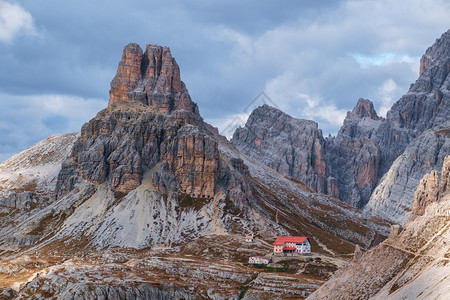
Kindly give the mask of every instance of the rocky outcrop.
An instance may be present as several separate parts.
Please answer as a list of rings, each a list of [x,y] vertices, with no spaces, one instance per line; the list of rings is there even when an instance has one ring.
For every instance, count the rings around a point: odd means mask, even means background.
[[[49,278],[39,278],[30,283],[26,284],[12,299],[28,299],[32,298],[36,290],[43,291],[47,298],[52,297],[56,299],[74,299],[78,300],[97,299],[134,299],[138,300],[153,299],[157,300],[170,299],[196,299],[196,294],[184,290],[181,287],[177,289],[166,287],[153,286],[149,284],[121,285],[96,284],[81,282],[71,282],[64,278],[56,276],[52,276]]]
[[[371,101],[364,99],[359,99],[354,109],[348,113],[338,134],[336,139],[328,140],[329,144],[328,163],[328,167],[333,177],[337,178],[340,199],[356,207],[362,208],[367,201],[378,180],[382,157],[381,149],[372,139],[373,132],[378,130],[383,121],[378,117]]]
[[[390,238],[394,238],[398,236],[401,232],[403,229],[403,227],[402,226],[398,224],[393,224],[395,225],[391,225],[390,232],[389,238],[390,236]]]
[[[218,157],[217,142],[191,124],[185,124],[186,120],[175,115],[162,115],[135,103],[136,110],[107,109],[98,114],[95,118],[83,126],[80,139],[76,142],[72,151],[71,159],[65,162],[59,176],[56,192],[59,197],[74,189],[76,184],[82,179],[86,180],[96,185],[106,182],[110,185],[113,191],[123,196],[140,185],[145,174],[159,163],[163,161],[167,162],[169,170],[175,174],[183,191],[197,197],[209,197],[214,195],[215,182],[218,171]]]
[[[340,130],[336,137],[323,139],[321,135],[313,133],[306,139],[302,133],[309,132],[302,127],[309,121],[293,119],[287,116],[277,119],[281,113],[274,114],[269,108],[259,108],[251,115],[245,127],[237,129],[232,141],[238,149],[280,172],[303,181],[316,191],[337,197],[341,200],[361,209],[367,207],[365,212],[397,222],[404,222],[411,205],[411,195],[423,174],[438,166],[443,160],[435,159],[422,162],[415,160],[402,163],[403,169],[400,173],[397,163],[393,164],[402,154],[408,156],[405,151],[412,141],[416,145],[425,141],[422,134],[435,127],[435,132],[448,130],[448,124],[444,125],[450,113],[450,76],[450,31],[448,31],[427,50],[421,61],[420,76],[407,93],[393,105],[385,119],[378,116],[371,101],[364,99],[359,99],[354,109],[348,113]],[[419,173],[412,172],[404,164],[408,164]],[[446,153],[444,148],[441,154],[429,154],[435,157]],[[435,146],[431,149],[441,148],[442,141]],[[401,207],[400,210],[391,210],[391,206]],[[319,159],[319,163],[314,166],[314,158]],[[429,148],[417,151],[432,152]],[[424,171],[418,169],[426,163]],[[320,132],[316,125],[315,132]],[[394,171],[397,177],[391,176]],[[318,147],[310,147],[312,143]],[[289,123],[296,125],[284,126]]]
[[[448,200],[449,189],[448,185],[449,175],[450,159],[450,155],[445,157],[441,173],[441,180],[437,171],[434,170],[424,176],[421,181],[414,195],[412,210],[409,220],[413,220],[419,216],[423,215],[427,206],[434,202],[440,201],[444,201]]]
[[[423,215],[426,207],[431,203],[435,202],[438,197],[439,177],[437,172],[434,170],[424,176],[420,182],[418,187],[414,195],[412,210],[410,218],[415,218],[416,216]]]
[[[450,284],[450,270],[448,266],[448,241],[450,237],[450,199],[438,196],[435,202],[431,202],[424,209],[422,215],[407,223],[402,231],[395,230],[387,240],[367,252],[336,273],[332,278],[307,299],[433,299],[444,299],[448,293]],[[444,168],[448,168],[450,156],[446,156]],[[444,188],[446,194],[449,188]]]
[[[402,127],[414,130],[418,135],[425,130],[436,126],[448,120],[448,114],[450,107],[449,81],[450,63],[450,30],[442,35],[431,47],[427,49],[421,60],[420,67],[420,75],[416,82],[412,85],[408,93],[395,103],[387,117],[393,120]]]
[[[445,201],[450,200],[450,157],[448,156],[444,159],[443,166],[441,172],[440,182],[439,187],[439,198],[441,201]]]
[[[6,198],[4,199],[0,198],[0,206],[3,206],[11,208],[15,208],[23,210],[27,210],[30,209],[33,203],[33,193],[29,191],[25,191],[27,192],[23,192],[16,194],[14,193],[10,195]]]
[[[414,197],[414,193],[424,175],[434,170],[439,171],[446,155],[450,154],[450,138],[445,134],[438,133],[441,131],[446,131],[450,126],[450,122],[446,122],[440,126],[426,131],[412,141],[395,161],[389,170],[380,181],[378,185],[372,194],[370,200],[364,210],[368,215],[374,215],[391,220],[396,223],[404,223],[411,212]]]
[[[199,115],[197,105],[193,103],[184,84],[181,80],[179,68],[171,54],[169,48],[155,45],[147,45],[144,54],[139,45],[131,43],[125,47],[116,75],[111,83],[109,107],[83,126],[80,139],[75,143],[70,160],[65,162],[59,176],[56,191],[58,198],[75,189],[76,185],[84,180],[96,185],[106,182],[117,196],[123,196],[140,185],[146,173],[161,162],[166,162],[169,170],[174,173],[183,192],[196,197],[212,197],[215,192],[215,183],[219,165],[217,143],[208,134],[216,134],[209,125],[205,124]],[[154,174],[156,187],[161,190],[165,188],[158,183],[158,174]]]
[[[279,110],[267,105],[263,105],[252,112],[247,121],[245,127],[237,129],[233,136],[232,142],[235,147],[248,156],[253,158],[272,168],[281,174],[288,175],[304,182],[314,190],[324,194],[329,194],[337,197],[338,190],[336,187],[334,178],[329,177],[326,169],[325,156],[325,142],[317,123],[313,121],[303,120],[293,118]]]
[[[192,102],[184,83],[180,80],[180,70],[175,60],[172,56],[169,48],[151,44],[147,45],[144,54],[139,45],[132,43],[124,48],[123,55],[118,67],[117,73],[111,83],[109,106],[112,106],[120,102],[136,100],[155,109],[155,111],[169,113],[177,110],[181,110],[198,115],[198,109],[196,104]]]

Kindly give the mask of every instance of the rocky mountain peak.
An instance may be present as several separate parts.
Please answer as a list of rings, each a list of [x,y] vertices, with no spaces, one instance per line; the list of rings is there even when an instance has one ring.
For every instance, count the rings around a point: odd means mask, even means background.
[[[434,45],[428,48],[421,60],[420,67],[420,76],[405,95],[398,101],[393,106],[387,114],[387,118],[397,124],[402,128],[413,131],[416,136],[429,128],[435,127],[448,119],[448,114],[450,111],[449,81],[450,67],[450,33],[448,30],[437,40]]]
[[[443,33],[441,37],[436,40],[435,44],[427,49],[425,54],[422,57],[420,61],[420,66],[419,75],[422,75],[424,71],[434,64],[438,61],[444,60],[448,60],[450,53],[450,30],[446,31],[448,32]]]
[[[255,109],[251,114],[246,123],[245,127],[236,130],[231,141],[236,148],[248,156],[258,160],[282,174],[295,178],[302,181],[314,190],[337,197],[336,179],[328,176],[324,159],[325,143],[322,133],[316,122],[309,120],[297,119],[290,116],[278,109],[268,105],[264,105]]]
[[[124,47],[121,61],[119,63],[117,73],[111,83],[109,107],[128,101],[136,100],[155,109],[156,111],[161,112],[170,113],[177,110],[184,110],[199,115],[197,106],[193,103],[185,86],[180,77],[180,70],[178,65],[173,57],[169,48],[157,45],[148,44],[144,53],[138,44],[131,43]]]
[[[378,120],[379,118],[374,108],[373,104],[370,100],[366,99],[360,98],[351,113],[354,116],[361,118],[367,117],[374,120]]]

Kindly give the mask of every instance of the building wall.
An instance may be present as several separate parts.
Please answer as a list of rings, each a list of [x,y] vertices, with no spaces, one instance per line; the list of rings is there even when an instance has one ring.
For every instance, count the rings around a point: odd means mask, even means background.
[[[301,253],[309,253],[311,252],[311,248],[310,244],[308,240],[307,239],[304,243],[297,245],[296,246],[296,252]]]

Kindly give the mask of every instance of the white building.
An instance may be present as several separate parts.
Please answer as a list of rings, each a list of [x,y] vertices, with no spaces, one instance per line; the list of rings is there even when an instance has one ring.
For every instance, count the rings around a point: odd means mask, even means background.
[[[254,237],[252,233],[251,235],[247,235],[245,238],[245,241],[248,242],[254,242]]]
[[[274,248],[274,255],[284,255],[296,253],[300,254],[304,254],[311,253],[311,245],[307,237],[285,236],[279,236],[273,244]]]
[[[249,264],[265,264],[265,265],[269,264],[271,260],[265,257],[259,256],[254,256],[249,258]]]

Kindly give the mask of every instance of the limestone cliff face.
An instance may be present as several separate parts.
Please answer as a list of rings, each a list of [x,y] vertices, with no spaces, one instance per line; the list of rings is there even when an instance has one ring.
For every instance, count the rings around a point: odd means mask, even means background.
[[[434,127],[448,120],[448,113],[450,109],[449,79],[450,67],[450,30],[442,35],[426,52],[421,60],[420,75],[416,82],[413,84],[407,94],[394,104],[391,110],[387,113],[387,118],[397,123],[400,127],[412,130],[417,136],[427,129]]]
[[[119,102],[125,101],[136,100],[155,109],[156,111],[169,113],[176,110],[184,110],[198,115],[198,108],[191,100],[185,85],[181,80],[179,67],[172,56],[169,48],[151,44],[147,45],[144,54],[139,45],[132,43],[125,47],[118,68],[117,73],[111,83],[109,107]]]
[[[424,176],[421,181],[414,195],[412,210],[409,220],[411,221],[420,216],[424,214],[426,207],[432,203],[439,201],[446,201],[449,199],[448,195],[450,194],[448,183],[450,176],[449,169],[450,171],[450,156],[446,156],[444,160],[443,165],[441,172],[441,176],[439,176],[438,172],[434,170]]]
[[[447,197],[448,193],[448,170],[450,162],[450,156],[447,156],[444,161],[441,173],[441,187],[442,195],[436,193],[436,179],[437,173],[433,172],[426,176],[422,182],[416,194],[417,204],[415,205],[418,215],[404,226],[402,231],[398,230],[399,226],[395,225],[391,235],[388,239],[351,262],[346,267],[339,271],[327,282],[307,299],[433,299],[444,299],[448,295],[450,283],[450,270],[448,266],[448,241],[450,237],[450,198]]]
[[[329,169],[333,177],[337,178],[340,199],[356,207],[360,208],[364,206],[377,182],[379,176],[382,157],[382,152],[378,144],[372,140],[373,132],[379,128],[382,122],[375,110],[372,102],[366,99],[359,99],[354,109],[348,113],[340,130],[336,138],[329,141],[327,160]]]
[[[209,197],[214,195],[215,180],[218,170],[218,157],[217,142],[200,131],[193,124],[187,124],[185,119],[172,115],[158,114],[139,104],[133,110],[107,109],[101,112],[92,120],[83,126],[80,139],[75,143],[71,157],[63,166],[58,179],[57,192],[58,198],[75,188],[76,183],[83,179],[95,185],[107,182],[115,193],[122,195],[126,194],[140,185],[146,173],[162,161],[167,162],[168,169],[175,174],[184,192],[200,197]],[[158,184],[155,188],[163,189]],[[133,104],[127,104],[129,109]]]
[[[287,175],[300,180],[304,182],[314,190],[324,194],[337,196],[338,190],[336,187],[334,178],[329,177],[326,169],[325,156],[325,142],[317,123],[313,121],[303,120],[293,118],[279,110],[267,105],[263,105],[252,112],[245,126],[237,129],[233,136],[232,143],[242,152],[248,156],[254,158],[282,174]]]
[[[374,215],[385,218],[397,223],[404,223],[411,212],[414,197],[414,193],[424,175],[434,170],[439,171],[444,159],[450,152],[450,140],[444,132],[450,127],[450,122],[446,122],[439,126],[425,131],[411,142],[405,149],[403,153],[395,160],[387,173],[383,176],[375,190],[373,192],[369,201],[364,210],[367,214]]]
[[[407,93],[400,100],[396,102],[387,114],[387,120],[394,124],[397,132],[406,133],[411,141],[404,146],[404,152],[395,161],[385,175],[380,181],[376,189],[372,194],[365,210],[369,214],[390,219],[395,222],[404,223],[409,215],[412,202],[412,194],[416,189],[422,177],[432,170],[439,170],[445,156],[450,153],[450,137],[449,133],[450,125],[448,118],[450,111],[450,30],[442,35],[426,52],[421,61],[420,76]]]
[[[131,43],[125,47],[115,76],[111,83],[109,107],[102,111],[93,119],[82,127],[80,139],[76,142],[70,158],[63,166],[58,179],[57,197],[61,197],[74,189],[77,184],[84,180],[94,185],[98,185],[106,182],[117,195],[125,195],[140,185],[145,175],[160,162],[166,162],[169,171],[174,173],[182,190],[186,193],[198,197],[211,197],[215,191],[215,181],[219,166],[217,144],[208,134],[215,135],[214,130],[201,119],[196,104],[192,102],[187,90],[180,78],[180,70],[168,47],[153,45],[147,45],[144,53],[138,44]],[[156,188],[163,190],[168,188],[160,185],[155,177]]]
[[[431,203],[436,202],[438,197],[439,177],[437,172],[434,170],[424,176],[421,181],[414,195],[412,210],[410,218],[414,218],[419,215],[423,215],[426,207]]]
[[[324,139],[321,131],[316,123],[312,121],[295,119],[277,109],[265,105],[253,111],[244,127],[237,129],[233,137],[232,142],[238,149],[247,155],[254,158],[281,173],[303,181],[315,191],[335,197],[356,207],[362,208],[367,202],[379,179],[392,163],[395,158],[402,153],[404,146],[408,141],[408,137],[403,130],[397,130],[394,125],[382,118],[378,117],[371,101],[360,98],[353,111],[348,113],[343,125],[336,138]]]
[[[366,99],[359,99],[354,109],[348,113],[336,138],[324,138],[320,135],[309,132],[303,128],[309,121],[295,119],[285,115],[279,118],[267,108],[258,108],[244,127],[237,130],[232,141],[238,149],[280,172],[303,181],[316,191],[337,197],[341,200],[361,209],[365,208],[366,213],[389,219],[401,223],[405,221],[410,210],[413,193],[423,175],[433,169],[437,169],[448,150],[446,145],[450,104],[450,31],[448,31],[429,48],[422,59],[420,76],[407,93],[392,106],[385,119],[378,116],[371,101]],[[403,155],[409,158],[412,151],[417,154],[413,160],[402,159]],[[426,148],[413,150],[413,146]],[[314,159],[320,160],[314,165]],[[290,126],[285,126],[288,119]],[[311,144],[317,145],[314,149]]]

